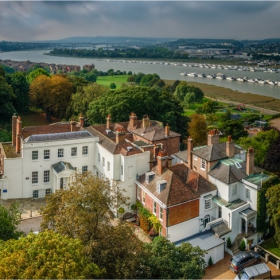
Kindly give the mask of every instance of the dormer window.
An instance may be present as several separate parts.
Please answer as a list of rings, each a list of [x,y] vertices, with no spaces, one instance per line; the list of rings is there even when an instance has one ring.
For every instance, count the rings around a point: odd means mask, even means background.
[[[153,172],[147,172],[145,175],[145,182],[148,183],[152,181],[155,175],[155,173]]]
[[[157,192],[160,193],[164,190],[167,184],[167,181],[165,180],[159,180],[161,181],[157,181]]]

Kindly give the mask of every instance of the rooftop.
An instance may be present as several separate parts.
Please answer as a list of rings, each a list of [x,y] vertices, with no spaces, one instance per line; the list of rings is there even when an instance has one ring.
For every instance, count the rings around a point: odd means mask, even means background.
[[[52,167],[56,172],[57,174],[63,171],[68,169],[73,171],[75,170],[73,166],[69,163],[62,161],[61,161],[57,163],[52,165]]]
[[[17,158],[21,157],[21,154],[16,152],[16,150],[15,146],[12,145],[12,143],[0,143],[0,148],[2,144],[2,146],[4,151],[7,158]]]
[[[251,183],[261,187],[263,183],[269,179],[271,177],[268,175],[263,173],[259,173],[257,174],[253,174],[244,179],[245,180]]]

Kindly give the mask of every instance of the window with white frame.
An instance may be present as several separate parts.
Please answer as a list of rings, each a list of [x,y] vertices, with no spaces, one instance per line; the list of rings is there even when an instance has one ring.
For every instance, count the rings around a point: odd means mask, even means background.
[[[156,216],[156,213],[157,205],[155,201],[153,203],[153,212]]]
[[[110,163],[111,162],[107,161],[107,171],[110,171]]]
[[[212,197],[208,198],[205,198],[205,210],[211,209],[212,205]]]
[[[82,149],[82,153],[83,155],[87,155],[88,153],[88,146],[83,146]]]
[[[203,158],[201,161],[201,169],[204,170],[205,170],[206,166],[206,162]]]
[[[105,167],[105,159],[106,158],[102,157],[102,166]]]
[[[232,196],[237,195],[237,184],[233,184],[235,185],[232,185]]]
[[[160,208],[159,211],[160,209],[159,214],[159,219],[162,220],[163,218],[163,209],[161,206]]]
[[[32,172],[32,184],[37,184],[38,182],[38,171],[34,171],[36,172]]]
[[[137,199],[139,199],[140,201],[141,195],[141,190],[139,186],[137,186]]]
[[[62,158],[64,155],[64,150],[65,149],[61,148],[59,149],[58,150],[58,158]]]
[[[246,198],[249,199],[250,199],[250,189],[246,188]]]
[[[82,173],[89,171],[88,170],[88,166],[82,166]]]
[[[124,173],[124,169],[122,164],[121,166],[121,173],[122,177]]]
[[[45,194],[46,196],[51,195],[51,189],[46,189]]]
[[[33,198],[38,198],[38,190],[33,190]]]
[[[142,189],[142,201],[145,205],[145,193]]]
[[[71,156],[77,156],[77,147],[72,147],[71,150]]]
[[[32,151],[32,160],[38,160],[38,151]]]
[[[194,160],[197,161],[197,157],[198,156],[194,155]]]
[[[98,153],[98,162],[100,162],[100,153]]]
[[[44,173],[44,183],[50,182],[50,170],[45,170]]]
[[[50,150],[44,150],[44,159],[50,159]]]

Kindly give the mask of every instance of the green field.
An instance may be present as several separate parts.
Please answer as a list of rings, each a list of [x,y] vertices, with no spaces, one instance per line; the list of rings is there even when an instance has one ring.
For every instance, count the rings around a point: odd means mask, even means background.
[[[115,83],[117,87],[117,89],[121,88],[122,84],[127,83],[127,81],[128,75],[117,75],[113,76],[98,76],[98,78],[96,82],[97,84],[104,85],[109,87],[111,83]]]

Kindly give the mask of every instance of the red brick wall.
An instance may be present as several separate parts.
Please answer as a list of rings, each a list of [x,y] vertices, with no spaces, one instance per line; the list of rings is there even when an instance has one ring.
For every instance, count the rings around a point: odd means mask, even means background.
[[[199,216],[199,199],[198,199],[173,207],[169,208],[168,222],[167,224],[168,226],[172,226],[191,219],[195,218],[195,217]]]

